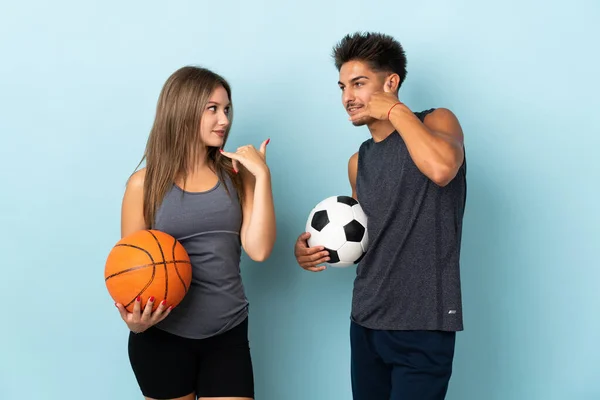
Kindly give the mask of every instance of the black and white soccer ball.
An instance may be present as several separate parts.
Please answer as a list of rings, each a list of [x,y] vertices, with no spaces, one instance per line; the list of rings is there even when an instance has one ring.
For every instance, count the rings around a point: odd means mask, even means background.
[[[362,259],[368,248],[367,218],[359,203],[354,198],[347,196],[333,196],[325,199],[317,204],[310,212],[306,225],[306,231],[311,235],[308,241],[309,247],[318,246],[323,246],[329,251],[330,259],[326,264],[335,267],[347,267],[358,263]]]

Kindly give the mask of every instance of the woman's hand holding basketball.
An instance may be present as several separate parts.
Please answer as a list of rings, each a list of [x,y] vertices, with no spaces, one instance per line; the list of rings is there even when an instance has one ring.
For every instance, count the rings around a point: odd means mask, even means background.
[[[235,171],[239,172],[239,164],[242,164],[250,173],[256,177],[264,173],[268,172],[268,167],[266,163],[266,147],[270,140],[269,138],[261,144],[259,151],[252,145],[247,145],[238,148],[235,153],[228,152],[221,150],[221,154],[231,159]]]
[[[134,302],[133,312],[129,313],[121,303],[115,303],[115,304],[119,311],[122,318],[132,333],[141,333],[166,318],[169,314],[172,308],[171,306],[167,308],[166,303],[164,300],[160,303],[154,312],[152,311],[155,301],[154,297],[149,298],[143,311],[141,309],[141,300],[139,296]]]

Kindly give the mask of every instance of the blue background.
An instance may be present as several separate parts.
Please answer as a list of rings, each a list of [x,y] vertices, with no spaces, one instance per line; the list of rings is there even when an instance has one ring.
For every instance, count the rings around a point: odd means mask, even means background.
[[[448,396],[450,400],[600,399],[598,262],[600,174],[596,156],[600,143],[598,27],[600,7],[596,1],[482,2],[477,0],[412,2],[386,1],[303,1],[301,6],[283,5],[281,1],[223,2],[3,1],[0,7],[0,134],[2,277],[0,287],[3,320],[0,330],[0,399],[132,399],[140,396],[126,353],[127,331],[106,291],[103,280],[104,260],[119,236],[120,205],[126,179],[140,159],[154,115],[154,108],[162,84],[173,71],[186,64],[204,65],[224,75],[232,84],[236,114],[229,148],[272,138],[267,157],[272,170],[279,234],[274,254],[264,265],[244,259],[243,272],[251,307],[251,340],[256,372],[257,400],[304,399],[344,400],[351,398],[349,375],[349,315],[354,269],[330,269],[317,275],[299,269],[292,255],[293,244],[312,206],[327,196],[350,193],[346,172],[347,159],[369,135],[367,128],[352,128],[341,105],[336,72],[330,57],[331,48],[345,33],[370,29],[394,35],[407,49],[409,74],[400,96],[413,110],[446,106],[455,112],[463,125],[469,166],[462,269],[466,330],[458,335],[454,374]]]

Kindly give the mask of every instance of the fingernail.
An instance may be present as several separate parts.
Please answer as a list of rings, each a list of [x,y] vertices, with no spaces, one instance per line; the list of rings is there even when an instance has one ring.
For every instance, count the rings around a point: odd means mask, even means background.
[[[236,169],[234,169],[234,171],[237,175],[239,171]]]
[[[174,307],[173,306],[169,306],[168,310],[172,310]]]
[[[219,149],[219,150],[222,154],[223,150],[223,149]]]
[[[161,305],[164,305],[162,306],[166,305],[166,300],[163,300],[161,303]]]
[[[270,138],[268,138],[266,142],[267,146],[270,142]]]
[[[139,295],[136,299],[137,302],[140,302],[141,301],[141,297]]]
[[[155,298],[154,296],[151,296],[149,300],[151,302],[153,302]]]
[[[114,303],[115,307],[119,308],[118,307],[118,306],[116,302]]]

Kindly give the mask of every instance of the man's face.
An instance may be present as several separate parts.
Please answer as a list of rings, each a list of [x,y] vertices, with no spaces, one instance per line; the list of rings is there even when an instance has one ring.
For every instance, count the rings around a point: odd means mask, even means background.
[[[385,74],[373,71],[367,64],[361,61],[349,61],[342,65],[339,74],[339,86],[342,91],[342,103],[347,112],[351,116],[367,105],[372,94],[383,90],[385,79]],[[353,122],[353,125],[360,126],[374,122],[377,120],[369,116]]]

